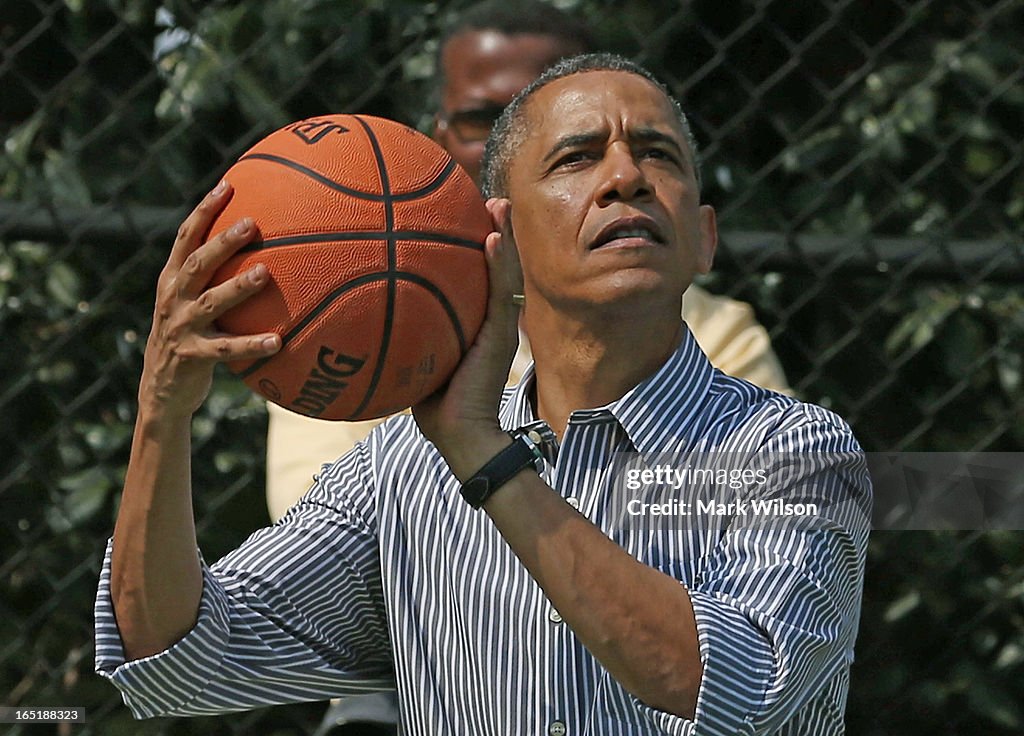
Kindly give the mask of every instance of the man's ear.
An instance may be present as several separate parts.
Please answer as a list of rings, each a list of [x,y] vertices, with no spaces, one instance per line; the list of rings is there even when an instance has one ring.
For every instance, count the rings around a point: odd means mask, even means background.
[[[707,274],[711,269],[718,242],[717,221],[715,210],[711,205],[700,205],[699,210],[699,222],[700,240],[697,265],[698,273]]]

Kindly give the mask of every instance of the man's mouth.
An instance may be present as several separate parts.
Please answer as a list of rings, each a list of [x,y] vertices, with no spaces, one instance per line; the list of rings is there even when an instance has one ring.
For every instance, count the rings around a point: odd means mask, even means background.
[[[632,217],[621,219],[611,223],[601,230],[589,246],[588,250],[594,250],[611,245],[616,246],[639,246],[655,244],[659,245],[665,243],[665,239],[657,225],[652,219],[645,217]]]

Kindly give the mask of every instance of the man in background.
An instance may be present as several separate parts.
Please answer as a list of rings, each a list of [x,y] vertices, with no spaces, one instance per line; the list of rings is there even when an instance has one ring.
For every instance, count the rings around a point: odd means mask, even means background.
[[[543,2],[510,3],[489,1],[472,6],[443,34],[436,59],[440,91],[432,135],[478,183],[485,142],[495,121],[514,96],[559,59],[594,50],[592,34],[582,22]],[[383,419],[360,422],[333,422],[304,417],[270,403],[267,457],[267,501],[271,519],[277,521],[311,485],[310,469],[334,460],[361,440]],[[767,331],[757,322],[751,306],[729,298],[711,294],[694,284],[686,291],[682,310],[685,321],[712,364],[724,372],[772,390],[788,393],[786,377],[771,347]],[[517,383],[531,358],[528,346],[523,343],[511,369],[509,383]]]

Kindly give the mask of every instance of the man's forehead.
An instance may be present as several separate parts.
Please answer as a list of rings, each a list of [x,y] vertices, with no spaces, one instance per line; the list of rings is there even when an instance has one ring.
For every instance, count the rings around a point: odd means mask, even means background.
[[[574,132],[580,128],[594,129],[605,126],[610,118],[617,118],[625,122],[632,128],[655,128],[675,135],[682,144],[684,137],[676,110],[664,92],[650,80],[628,71],[608,70],[589,70],[572,74],[553,81],[536,91],[525,110],[535,134],[557,135],[564,132]]]
[[[537,32],[507,33],[493,29],[465,29],[447,40],[442,50],[442,62],[445,66],[446,77],[458,76],[473,79],[485,78],[509,66],[531,70],[534,76],[539,76],[540,72],[560,58],[574,53],[579,50],[566,40],[552,35]]]

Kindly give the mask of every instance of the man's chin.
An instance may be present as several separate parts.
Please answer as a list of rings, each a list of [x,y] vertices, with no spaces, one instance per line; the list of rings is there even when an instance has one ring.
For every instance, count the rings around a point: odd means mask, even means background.
[[[676,279],[671,280],[661,273],[632,269],[626,272],[618,272],[587,286],[587,290],[579,290],[569,294],[563,294],[551,304],[555,310],[582,316],[590,312],[606,318],[620,312],[629,319],[654,318],[668,305],[672,305],[673,318],[677,318],[683,292],[688,285]]]

